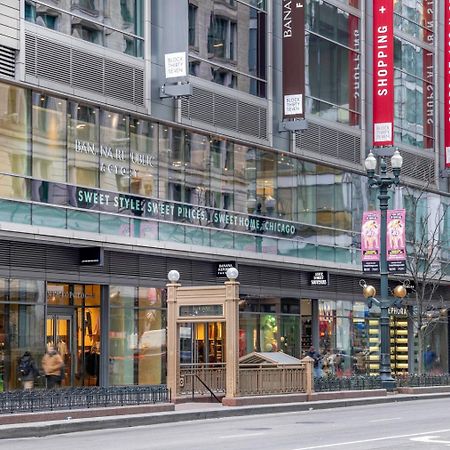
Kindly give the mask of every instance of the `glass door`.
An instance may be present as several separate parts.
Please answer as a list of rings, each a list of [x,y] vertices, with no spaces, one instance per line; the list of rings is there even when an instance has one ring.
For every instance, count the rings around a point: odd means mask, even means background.
[[[65,375],[62,381],[62,386],[72,386],[73,384],[74,373],[73,342],[73,314],[67,313],[49,311],[47,316],[46,327],[46,342],[47,348],[54,347],[62,357],[65,367]]]

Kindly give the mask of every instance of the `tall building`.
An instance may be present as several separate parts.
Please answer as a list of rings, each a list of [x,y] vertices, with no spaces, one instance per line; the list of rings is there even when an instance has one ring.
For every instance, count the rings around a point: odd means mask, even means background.
[[[0,376],[3,390],[18,388],[17,358],[28,349],[39,360],[48,345],[55,345],[66,360],[66,386],[165,383],[166,272],[177,269],[184,285],[212,285],[223,282],[221,268],[234,264],[239,270],[241,301],[239,347],[241,355],[255,351],[283,351],[299,358],[313,344],[330,358],[339,354],[339,362],[330,362],[326,370],[347,373],[371,373],[377,370],[377,311],[370,311],[361,293],[360,229],[363,211],[378,208],[376,194],[369,189],[363,162],[372,144],[372,0],[309,0],[305,2],[305,94],[306,130],[287,131],[282,125],[282,7],[285,0],[0,0]],[[448,173],[444,166],[444,2],[395,0],[395,108],[394,141],[403,156],[402,185],[390,195],[393,208],[408,207],[412,197],[425,190],[420,202],[422,213],[450,205]],[[185,323],[180,329],[181,362],[223,362],[223,325],[210,318],[203,323]],[[414,332],[405,310],[393,311],[393,333],[401,332],[393,362],[396,372],[417,370]],[[449,371],[449,328],[447,311],[428,338],[436,355],[436,370]],[[436,293],[450,303],[448,277]],[[439,229],[448,243],[450,232],[449,213]],[[450,259],[448,247],[442,250],[442,260]],[[378,287],[377,276],[364,276]]]

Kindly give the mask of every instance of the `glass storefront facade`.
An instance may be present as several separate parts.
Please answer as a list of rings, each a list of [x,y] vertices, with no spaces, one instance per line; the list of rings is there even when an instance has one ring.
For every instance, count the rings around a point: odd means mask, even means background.
[[[0,212],[1,221],[38,225],[107,234],[239,250],[359,265],[360,220],[363,211],[376,207],[376,195],[368,191],[366,177],[344,170],[304,161],[281,152],[264,150],[212,135],[192,132],[136,117],[7,84],[0,82],[0,101],[7,107],[0,112]],[[446,201],[444,197],[436,196],[439,203]]]
[[[55,347],[63,358],[65,375],[62,382],[62,386],[100,386],[101,371],[106,369],[108,385],[159,384],[166,382],[166,295],[164,289],[144,287],[110,286],[46,282],[44,281],[0,278],[0,392],[22,388],[18,366],[19,359],[26,351],[30,352],[37,366],[42,373],[41,360],[48,346]],[[108,311],[101,309],[101,295],[106,288],[109,292]],[[45,378],[41,376],[35,380],[35,388],[45,388]],[[102,314],[107,314],[109,318],[107,329],[102,333]],[[107,346],[101,341],[106,335],[109,342]],[[109,355],[104,355],[103,346],[109,348]]]

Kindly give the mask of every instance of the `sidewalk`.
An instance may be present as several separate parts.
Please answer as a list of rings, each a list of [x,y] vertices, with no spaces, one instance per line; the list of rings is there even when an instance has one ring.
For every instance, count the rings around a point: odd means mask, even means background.
[[[16,414],[0,416],[0,420],[7,417],[17,422],[0,425],[0,439],[10,439],[28,437],[37,437],[50,435],[102,429],[140,426],[187,421],[262,414],[269,414],[317,409],[325,409],[352,406],[363,404],[375,404],[437,398],[450,397],[450,387],[445,387],[428,392],[426,387],[415,393],[404,394],[398,393],[388,394],[384,391],[381,396],[378,389],[374,396],[355,398],[350,394],[359,392],[354,391],[326,393],[330,398],[326,399],[300,402],[282,402],[274,404],[256,404],[249,406],[226,406],[216,403],[186,403],[140,407],[129,407],[117,408],[113,411],[115,415],[105,416],[106,410],[77,410],[58,412],[59,419],[50,419],[56,415],[50,412],[42,412],[26,414]],[[81,411],[89,412],[90,417],[76,418],[76,414]],[[137,408],[147,408],[147,413],[138,412]],[[34,421],[30,422],[31,417]]]

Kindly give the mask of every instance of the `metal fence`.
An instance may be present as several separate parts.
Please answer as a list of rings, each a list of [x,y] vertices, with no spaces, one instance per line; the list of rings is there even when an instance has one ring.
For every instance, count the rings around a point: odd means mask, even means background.
[[[124,386],[102,387],[69,388],[49,389],[36,389],[30,390],[12,391],[0,393],[0,414],[24,412],[47,411],[79,409],[118,406],[141,405],[170,402],[170,392],[166,385],[157,385],[153,386]]]
[[[381,389],[381,379],[377,376],[358,376],[344,377],[329,376],[325,377],[314,377],[314,391],[317,392],[339,391],[348,390],[358,390]]]
[[[396,376],[397,387],[416,387],[439,386],[450,386],[450,374],[432,375],[425,374],[421,375],[416,375]]]

